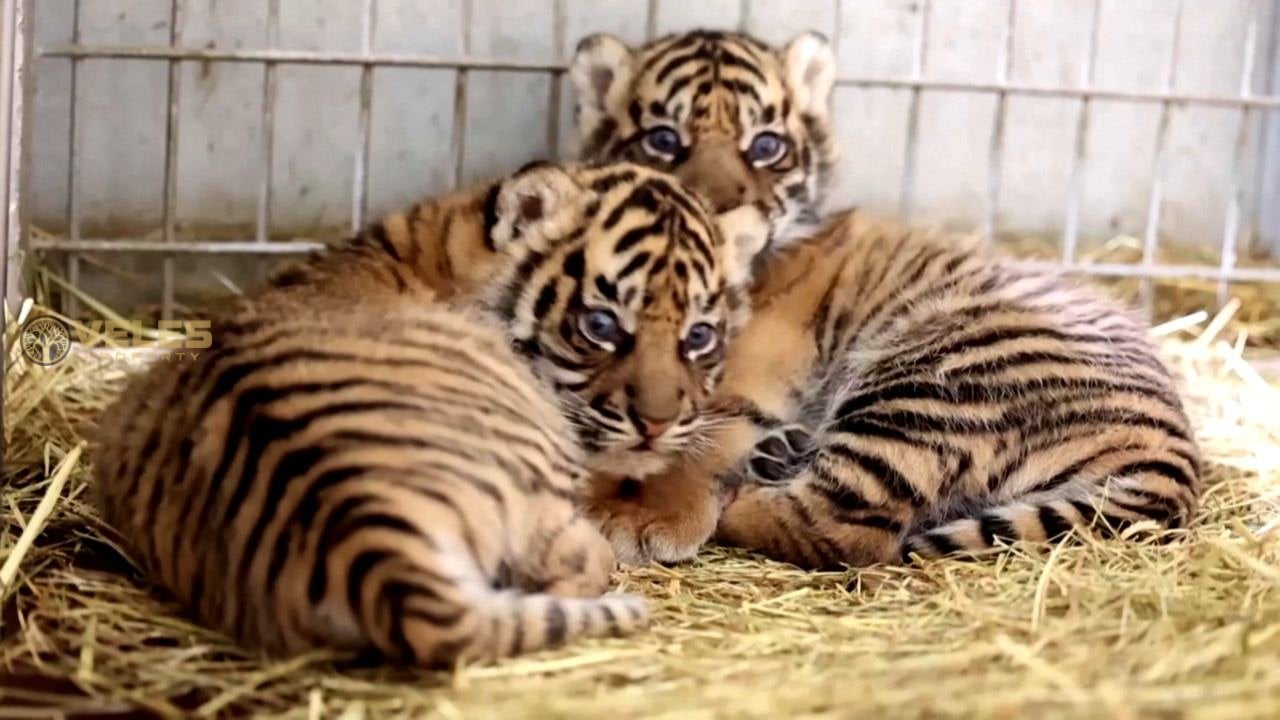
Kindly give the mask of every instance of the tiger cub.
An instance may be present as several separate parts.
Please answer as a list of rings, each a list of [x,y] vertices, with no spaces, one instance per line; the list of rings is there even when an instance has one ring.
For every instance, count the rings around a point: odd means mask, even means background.
[[[814,33],[803,33],[777,50],[745,34],[704,31],[666,36],[635,49],[610,34],[589,35],[579,43],[569,71],[576,93],[578,154],[587,160],[633,160],[674,174],[722,212],[746,204],[765,212],[773,228],[769,249],[780,249],[813,233],[822,223],[820,207],[829,184],[836,155],[828,103],[835,80],[835,58],[826,40]]]
[[[627,158],[672,171],[722,209],[754,204],[771,217],[774,238],[759,264],[766,281],[753,292],[753,320],[730,354],[722,397],[742,415],[717,430],[716,450],[685,461],[682,467],[630,482],[594,481],[588,506],[622,558],[676,560],[690,556],[712,534],[720,505],[735,496],[714,482],[725,475],[749,480],[720,520],[719,538],[805,565],[858,564],[897,556],[899,548],[925,555],[988,547],[999,538],[1054,539],[1074,525],[1098,522],[1109,530],[1143,517],[1174,528],[1191,518],[1199,491],[1197,452],[1170,381],[1144,340],[1140,324],[1111,304],[1053,278],[1020,272],[955,237],[936,237],[870,221],[863,214],[839,215],[819,229],[814,224],[835,151],[830,141],[829,97],[834,83],[834,55],[822,37],[805,33],[778,50],[743,35],[698,31],[631,48],[611,36],[591,36],[580,44],[570,72],[577,94],[581,151],[590,158]]]
[[[94,474],[105,519],[121,531],[148,571],[199,618],[250,645],[284,653],[323,647],[375,652],[421,666],[491,658],[547,647],[579,636],[633,632],[647,621],[643,604],[634,597],[601,597],[615,561],[608,544],[575,510],[588,469],[605,462],[649,468],[661,441],[680,448],[680,429],[693,428],[719,378],[725,349],[745,318],[738,258],[750,258],[757,248],[732,246],[697,199],[652,171],[626,166],[562,168],[536,164],[499,183],[429,202],[379,224],[349,244],[283,272],[271,286],[213,325],[214,346],[195,362],[159,364],[135,380],[103,418]],[[614,424],[635,417],[647,425],[643,443],[623,444]],[[738,243],[763,241],[762,225],[725,220]]]
[[[678,555],[696,552],[696,537],[669,532],[692,524],[693,506],[725,506],[715,531],[717,539],[806,567],[856,565],[983,550],[1016,540],[1055,541],[1090,527],[1106,536],[1145,520],[1167,528],[1184,527],[1194,516],[1201,488],[1199,453],[1171,378],[1148,343],[1142,323],[1099,297],[1062,279],[1011,267],[959,237],[904,230],[854,212],[835,217],[824,233],[773,258],[753,296],[753,319],[732,348],[720,396],[738,412],[707,440],[716,450],[646,480],[666,493],[683,492],[682,504],[628,525],[652,535],[636,544]]]

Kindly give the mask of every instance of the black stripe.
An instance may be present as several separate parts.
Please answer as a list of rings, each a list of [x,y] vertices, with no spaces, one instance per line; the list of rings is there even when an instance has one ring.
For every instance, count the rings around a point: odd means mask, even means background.
[[[609,173],[597,177],[591,181],[590,188],[593,192],[601,194],[606,193],[618,186],[622,184],[633,182],[637,179],[637,175],[635,171],[630,169]]]
[[[501,183],[494,183],[486,193],[483,205],[484,231],[483,245],[491,252],[496,251],[492,233],[498,221],[497,204],[501,188]]]
[[[346,593],[348,605],[359,620],[365,620],[360,615],[363,603],[363,585],[366,578],[377,566],[397,556],[396,554],[385,550],[365,550],[357,554],[348,567]]]
[[[674,56],[663,65],[654,76],[653,81],[655,85],[659,85],[664,82],[666,78],[687,63],[706,57],[706,52],[700,48],[691,52]]]
[[[1050,505],[1041,505],[1038,510],[1039,520],[1044,529],[1047,541],[1059,541],[1072,530],[1073,524]]]
[[[1158,460],[1147,460],[1129,464],[1111,473],[1117,476],[1133,475],[1143,473],[1157,474],[1171,479],[1178,484],[1184,487],[1194,487],[1195,479],[1182,468],[1170,462]]]
[[[720,51],[717,58],[722,66],[742,69],[755,77],[761,83],[767,84],[768,82],[764,74],[757,65],[747,58],[738,55],[732,52],[724,45],[720,45],[718,49]]]
[[[652,224],[634,228],[625,233],[615,244],[613,251],[616,254],[624,254],[639,243],[651,237],[663,234],[665,222],[664,218],[660,218]]]
[[[995,547],[997,538],[1010,542],[1017,541],[1021,537],[1014,524],[1007,519],[993,513],[984,513],[979,520],[980,530],[983,540],[988,547]]]
[[[917,537],[917,541],[923,540],[930,544],[937,555],[952,555],[958,553],[963,549],[961,545],[951,539],[948,532],[944,530],[933,530]]]
[[[546,316],[552,308],[557,298],[556,288],[554,282],[548,282],[542,289],[539,294],[534,306],[533,315],[534,319],[540,319]]]
[[[648,251],[642,251],[634,256],[618,273],[617,278],[619,282],[625,279],[642,268],[648,263],[652,256]],[[658,269],[655,262],[655,271]]]
[[[902,474],[883,459],[863,453],[841,443],[829,443],[822,448],[820,455],[833,455],[844,461],[856,466],[883,486],[888,493],[898,500],[911,503],[916,506],[924,505],[928,499]]]
[[[379,222],[370,226],[367,231],[366,236],[372,240],[388,255],[398,262],[404,262],[398,250],[389,237],[384,223]]]
[[[608,279],[601,275],[597,275],[594,283],[597,290],[604,299],[616,303],[618,302],[618,297],[617,286]],[[535,315],[535,317],[541,317],[541,315]]]
[[[567,620],[562,602],[557,598],[549,598],[545,620],[546,624],[545,635],[548,646],[553,647],[563,643],[567,634]]]

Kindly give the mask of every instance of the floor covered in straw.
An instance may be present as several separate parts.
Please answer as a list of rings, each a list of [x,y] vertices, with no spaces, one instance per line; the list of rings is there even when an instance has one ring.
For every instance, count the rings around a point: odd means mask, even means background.
[[[159,715],[238,716],[255,713],[300,717],[429,716],[447,718],[628,717],[1165,717],[1280,718],[1280,389],[1244,359],[1227,322],[1200,316],[1164,328],[1166,357],[1181,376],[1209,465],[1207,490],[1199,523],[1176,542],[1161,544],[1079,542],[1054,549],[1017,548],[995,560],[935,562],[922,567],[811,574],[732,551],[710,548],[693,563],[628,569],[617,576],[619,588],[647,595],[654,613],[653,629],[635,638],[581,642],[562,650],[448,672],[337,669],[330,657],[263,660],[192,624],[139,583],[96,519],[87,482],[92,453],[75,451],[126,373],[122,363],[80,353],[50,370],[14,363],[5,379],[7,457],[0,492],[0,717],[83,713],[112,718],[140,710]]]

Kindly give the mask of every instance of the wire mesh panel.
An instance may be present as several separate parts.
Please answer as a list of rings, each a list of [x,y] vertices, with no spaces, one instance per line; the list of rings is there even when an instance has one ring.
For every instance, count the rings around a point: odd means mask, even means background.
[[[1280,282],[1264,251],[1280,247],[1275,195],[1280,183],[1276,0],[863,0],[701,0],[543,0],[513,4],[496,0],[220,0],[42,0],[36,7],[36,85],[29,199],[34,223],[24,242],[48,268],[44,281],[71,314],[83,310],[82,299],[151,304],[160,318],[199,304],[202,295],[233,292],[259,280],[270,256],[308,251],[420,196],[503,172],[529,159],[570,154],[573,106],[563,68],[579,36],[610,31],[632,42],[698,27],[741,29],[778,43],[807,28],[830,37],[839,62],[834,114],[843,155],[832,207],[856,204],[981,232],[1042,264],[1104,276],[1136,278],[1149,304],[1161,280],[1189,278],[1211,283],[1220,301],[1236,282]]]

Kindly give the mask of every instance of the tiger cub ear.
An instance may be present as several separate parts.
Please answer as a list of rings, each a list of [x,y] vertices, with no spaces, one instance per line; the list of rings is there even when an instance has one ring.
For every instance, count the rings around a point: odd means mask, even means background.
[[[836,75],[834,54],[826,38],[815,32],[807,32],[796,37],[787,43],[783,52],[783,63],[787,85],[792,94],[793,102],[800,113],[826,118],[829,113],[829,101]]]
[[[770,226],[766,217],[756,206],[745,204],[716,216],[716,222],[724,241],[721,257],[725,270],[724,274],[728,284],[732,286],[746,286],[751,282],[753,263],[756,257],[768,247],[770,240]]]
[[[486,197],[484,213],[487,243],[493,250],[504,251],[518,240],[536,250],[545,251],[548,239],[566,236],[579,220],[580,208],[587,193],[564,168],[550,163],[538,162],[527,165],[510,177],[495,184]]]
[[[576,93],[576,104],[580,135],[586,137],[595,131],[607,117],[624,115],[627,98],[635,73],[635,52],[617,36],[602,33],[586,36],[578,45],[568,71]]]

